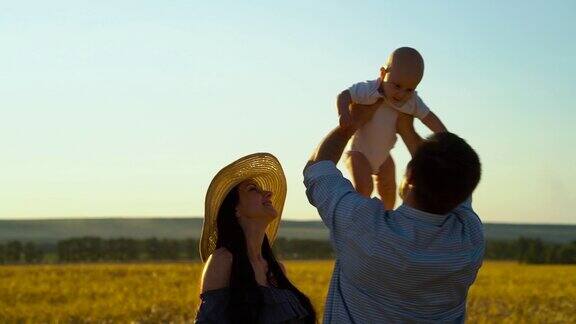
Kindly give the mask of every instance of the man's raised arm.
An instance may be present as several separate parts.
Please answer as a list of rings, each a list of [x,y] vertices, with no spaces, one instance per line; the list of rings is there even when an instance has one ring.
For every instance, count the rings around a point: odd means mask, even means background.
[[[355,190],[351,182],[343,177],[342,173],[337,169],[336,165],[340,158],[348,141],[360,125],[371,119],[378,106],[361,106],[352,104],[350,108],[352,118],[351,127],[339,126],[333,129],[322,141],[313,153],[304,170],[304,183],[308,200],[317,210],[324,224],[328,227],[336,255],[340,254],[346,245],[346,236],[349,227],[356,217],[356,212],[360,206],[366,206],[372,204],[373,208],[380,210],[381,204],[359,194]]]

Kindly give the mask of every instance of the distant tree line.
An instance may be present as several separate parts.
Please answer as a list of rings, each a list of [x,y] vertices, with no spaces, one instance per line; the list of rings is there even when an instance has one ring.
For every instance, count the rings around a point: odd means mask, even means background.
[[[44,253],[37,245],[32,242],[23,243],[19,241],[9,241],[4,244],[0,244],[0,264],[9,263],[38,263],[42,262],[44,257]]]
[[[121,238],[107,239],[96,237],[81,237],[68,239],[59,241],[55,247],[49,247],[29,242],[11,241],[0,244],[0,264],[29,263],[38,263],[46,261],[45,255],[50,254],[56,254],[52,260],[58,262],[127,262],[138,261],[174,261],[199,260],[198,245],[198,240],[192,239],[177,240],[152,238],[148,239],[133,239]],[[485,259],[510,260],[516,260],[523,263],[540,264],[547,263],[570,264],[576,264],[576,241],[565,244],[556,244],[545,242],[539,239],[521,238],[514,241],[488,241],[485,255]],[[279,259],[330,259],[335,257],[329,241],[277,238],[273,248]]]
[[[85,262],[118,261],[122,262],[146,260],[157,261],[195,260],[198,259],[198,241],[191,239],[182,240],[153,238],[141,240],[121,238],[113,239],[104,239],[97,237],[84,237],[63,240],[58,242],[57,247],[58,262]]]
[[[540,239],[524,238],[522,237],[514,241],[487,241],[485,259],[516,260],[523,263],[536,264],[576,264],[576,241],[563,244],[559,244],[544,242]]]
[[[295,239],[277,238],[273,247],[276,256],[280,259],[331,259],[335,257],[332,247],[329,241],[323,240],[301,239]]]

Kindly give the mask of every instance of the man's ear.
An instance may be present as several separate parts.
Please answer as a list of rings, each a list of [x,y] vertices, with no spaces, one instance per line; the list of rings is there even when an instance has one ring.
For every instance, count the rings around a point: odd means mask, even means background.
[[[409,163],[406,169],[406,170],[399,187],[399,195],[401,199],[406,200],[412,187],[411,180],[412,182],[412,177],[409,165]]]
[[[411,187],[413,183],[413,174],[411,170],[411,166],[409,162],[406,169],[405,177],[406,181],[406,184],[410,186]]]
[[[385,76],[388,72],[388,71],[387,67],[383,66],[380,69],[380,77],[383,81]]]

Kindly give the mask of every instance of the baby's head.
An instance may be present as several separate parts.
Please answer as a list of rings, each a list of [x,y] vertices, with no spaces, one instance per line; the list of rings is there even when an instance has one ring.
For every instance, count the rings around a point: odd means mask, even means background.
[[[381,68],[381,77],[383,81],[382,85],[385,96],[392,104],[401,104],[407,100],[412,94],[421,80],[424,72],[424,62],[422,56],[415,49],[408,47],[401,47],[392,52],[389,57],[386,66]]]

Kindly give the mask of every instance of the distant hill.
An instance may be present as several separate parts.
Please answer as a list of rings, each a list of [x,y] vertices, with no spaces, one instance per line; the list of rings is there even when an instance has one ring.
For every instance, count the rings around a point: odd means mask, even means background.
[[[0,220],[0,242],[11,240],[30,241],[45,243],[53,243],[66,238],[86,236],[96,236],[104,238],[126,237],[131,238],[148,238],[152,237],[180,239],[187,238],[199,238],[201,232],[202,218],[102,218],[100,219],[65,219],[43,220]],[[550,242],[563,243],[576,240],[576,225],[544,225],[522,224],[501,224],[487,223],[485,227],[486,239],[491,240],[513,240],[522,236],[541,239]],[[284,221],[280,227],[279,236],[284,238],[313,239],[328,240],[328,232],[322,223],[318,221]]]

